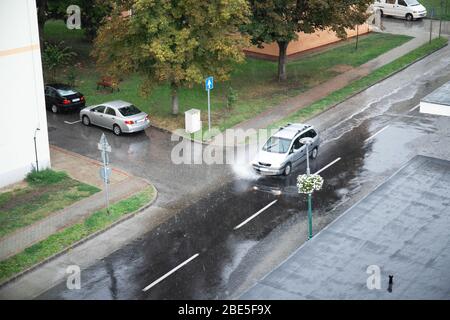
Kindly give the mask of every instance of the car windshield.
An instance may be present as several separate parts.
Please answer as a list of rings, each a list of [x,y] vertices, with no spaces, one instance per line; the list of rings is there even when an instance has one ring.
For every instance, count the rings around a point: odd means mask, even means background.
[[[421,4],[416,0],[406,0],[407,4],[410,6],[416,6]]]
[[[266,143],[263,148],[263,151],[271,152],[276,153],[285,153],[288,151],[291,141],[292,140],[275,137],[271,137]]]
[[[141,113],[141,112],[138,108],[133,105],[130,105],[125,107],[119,108],[120,113],[124,116],[126,117],[128,116],[132,116]]]
[[[77,93],[77,92],[73,90],[68,88],[63,88],[65,89],[57,89],[58,94],[64,97],[65,96],[67,96],[72,95]]]

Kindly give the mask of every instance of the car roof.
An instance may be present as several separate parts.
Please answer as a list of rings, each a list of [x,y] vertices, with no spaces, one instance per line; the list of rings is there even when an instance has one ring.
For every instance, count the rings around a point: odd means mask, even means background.
[[[298,133],[302,132],[307,129],[312,128],[312,126],[306,124],[297,123],[293,124],[288,124],[285,126],[280,128],[280,130],[276,132],[273,136],[275,137],[289,139],[293,139]]]
[[[114,108],[121,108],[127,106],[132,105],[132,103],[121,100],[113,100],[115,101],[111,101],[99,104],[100,105],[102,105]]]

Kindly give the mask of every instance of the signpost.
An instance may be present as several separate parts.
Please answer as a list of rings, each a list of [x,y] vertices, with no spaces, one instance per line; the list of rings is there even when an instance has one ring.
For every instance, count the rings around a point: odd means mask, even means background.
[[[109,191],[108,189],[109,179],[111,175],[111,168],[108,167],[109,163],[109,154],[111,151],[111,147],[108,142],[104,133],[103,133],[100,140],[98,144],[98,148],[101,152],[101,154],[103,165],[101,169],[100,170],[100,176],[104,182],[105,187],[106,205],[106,209],[108,214],[110,213],[109,210]]]
[[[211,126],[210,107],[210,89],[211,91],[214,87],[214,79],[211,75],[210,77],[206,78],[205,82],[205,86],[208,96],[208,130],[211,131]]]

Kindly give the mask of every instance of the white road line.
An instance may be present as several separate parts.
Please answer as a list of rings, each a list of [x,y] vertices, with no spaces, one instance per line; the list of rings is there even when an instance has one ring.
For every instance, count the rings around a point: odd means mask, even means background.
[[[251,216],[240,224],[233,229],[236,230],[240,228],[247,223],[253,219],[261,213],[277,202],[279,200],[274,200],[256,213]]]
[[[419,106],[420,108],[420,104],[417,105],[408,111],[408,113],[413,111],[417,109]]]
[[[316,172],[315,174],[319,174],[331,166],[337,162],[341,160],[341,157],[340,157],[336,159],[321,169]]]
[[[170,271],[163,276],[153,282],[149,285],[143,289],[144,292],[148,290],[166,278],[193,260],[199,256],[199,253],[198,253],[194,255],[193,256],[182,263],[175,268]]]
[[[64,123],[72,125],[78,123],[82,121],[80,120],[72,122],[66,121],[64,121]]]
[[[388,124],[387,126],[383,128],[368,138],[363,142],[366,142],[372,139],[379,134],[385,130],[390,126]]]

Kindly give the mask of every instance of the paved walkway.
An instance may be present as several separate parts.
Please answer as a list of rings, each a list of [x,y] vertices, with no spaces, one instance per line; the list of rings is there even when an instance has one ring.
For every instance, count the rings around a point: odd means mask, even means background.
[[[417,156],[402,169],[368,196],[351,208],[300,248],[276,269],[240,297],[243,299],[450,299],[450,211],[450,162],[429,157]],[[380,288],[368,289],[367,282],[369,275],[366,269],[370,266],[380,267]],[[389,286],[389,274],[394,276],[393,285]]]
[[[369,74],[380,67],[393,61],[426,43],[429,39],[429,34],[425,27],[411,29],[399,27],[399,21],[393,20],[384,21],[385,32],[413,36],[414,38],[406,43],[385,53],[374,59],[360,66],[345,72],[299,95],[289,99],[278,105],[268,109],[256,117],[238,124],[233,129],[240,129],[244,130],[253,129],[262,129],[266,128],[273,123],[283,119],[295,112],[327,96],[333,92],[343,88],[352,82]],[[437,38],[437,33],[432,35]]]
[[[46,238],[57,231],[80,221],[94,212],[105,206],[105,193],[101,191],[49,216],[32,225],[20,229],[15,232],[0,239],[0,261],[19,252],[33,244]],[[103,188],[103,183],[99,176],[100,163],[96,161],[68,151],[52,146],[51,153],[52,168],[56,170],[64,170],[73,178],[82,182],[97,186],[101,189]],[[113,168],[109,190],[111,204],[134,194],[142,190],[150,184],[147,181],[128,174],[117,169]]]

